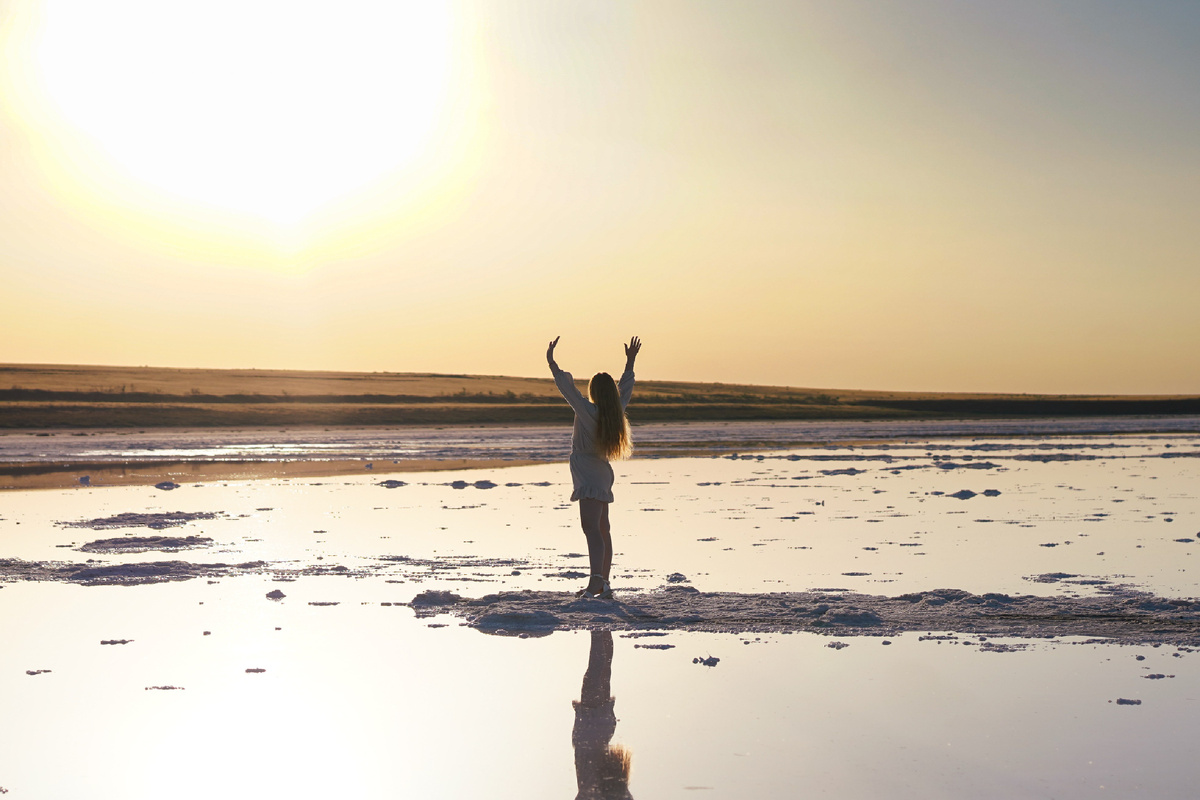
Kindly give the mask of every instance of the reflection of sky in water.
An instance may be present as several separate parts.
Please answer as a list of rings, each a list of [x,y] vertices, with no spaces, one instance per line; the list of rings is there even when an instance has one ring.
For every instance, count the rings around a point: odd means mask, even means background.
[[[419,619],[399,603],[430,587],[476,596],[501,589],[573,589],[581,581],[553,576],[582,566],[584,550],[564,464],[403,476],[406,486],[386,490],[371,478],[190,484],[170,493],[141,487],[7,493],[0,511],[0,558],[77,560],[290,560],[381,569],[365,578],[319,577],[280,583],[258,576],[135,587],[13,583],[1,588],[0,783],[16,797],[161,797],[260,796],[572,798],[577,790],[572,730],[591,643],[588,632],[560,632],[544,638],[487,637],[447,617]],[[1021,652],[985,652],[958,639],[842,637],[843,650],[821,635],[671,633],[645,639],[614,633],[611,685],[617,721],[613,740],[632,753],[632,797],[892,797],[1192,796],[1198,654],[1186,649],[1033,641]],[[1200,595],[1191,562],[1200,550],[1200,505],[1194,497],[1200,438],[1187,435],[937,440],[806,448],[731,457],[635,460],[619,466],[614,518],[616,590],[652,589],[680,571],[699,589],[756,592],[836,587],[890,595],[942,587],[1038,594],[1097,592],[1096,579],[1127,583],[1168,596]],[[170,532],[214,537],[214,550],[128,556],[88,555],[55,545],[149,530],[87,531],[54,525],[123,512],[223,511]],[[1028,580],[1050,572],[1078,576],[1046,583]],[[721,659],[713,669],[692,663],[708,654]],[[276,587],[288,596],[276,604],[263,596]],[[133,639],[129,645],[100,646],[101,639]]]
[[[316,578],[282,585],[289,598],[273,604],[262,595],[279,584],[248,580],[110,589],[28,585],[7,587],[3,602],[37,610],[36,625],[11,612],[0,618],[4,644],[4,724],[0,726],[0,783],[18,797],[160,798],[227,797],[354,798],[573,797],[577,789],[571,728],[591,645],[588,632],[557,633],[542,639],[491,637],[454,625],[433,629],[405,608],[379,606],[387,587],[349,580],[334,587]],[[1190,797],[1194,746],[1200,727],[1192,699],[1200,656],[1164,648],[1039,643],[1022,652],[996,653],[910,634],[889,641],[858,637],[836,651],[822,635],[748,636],[673,633],[656,639],[628,638],[615,633],[611,686],[617,720],[614,739],[632,754],[631,794],[637,798],[705,796],[740,798],[824,796],[852,798],[1147,796]],[[132,638],[127,646],[100,646],[100,638]],[[713,669],[691,662],[708,654],[721,658]],[[308,606],[316,598],[341,600],[335,607]],[[674,646],[663,651],[636,647],[648,641]],[[1116,706],[1117,698],[1141,699],[1140,706]],[[49,675],[25,676],[24,669],[51,668]],[[146,690],[167,684],[183,690]]]

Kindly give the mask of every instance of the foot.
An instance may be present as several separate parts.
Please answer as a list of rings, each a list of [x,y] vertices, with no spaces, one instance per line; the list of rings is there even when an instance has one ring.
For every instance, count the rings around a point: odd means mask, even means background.
[[[594,597],[604,599],[612,599],[612,592],[607,580],[600,575],[591,575],[588,586],[576,593],[576,597]]]

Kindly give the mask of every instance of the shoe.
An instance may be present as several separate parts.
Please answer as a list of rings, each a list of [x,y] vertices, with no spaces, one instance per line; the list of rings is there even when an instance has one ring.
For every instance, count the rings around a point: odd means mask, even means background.
[[[578,591],[575,596],[578,598],[589,597],[603,599],[613,599],[612,591],[608,581],[604,579],[602,575],[592,575],[589,579],[599,579],[603,585],[601,590],[597,592],[593,592],[587,587]]]

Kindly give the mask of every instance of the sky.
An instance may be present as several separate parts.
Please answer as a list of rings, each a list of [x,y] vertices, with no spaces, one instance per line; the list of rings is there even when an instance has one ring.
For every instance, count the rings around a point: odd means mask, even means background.
[[[852,389],[1003,392],[1200,394],[1200,3],[1137,1],[872,2],[530,1],[428,3],[229,0],[0,0],[0,362],[544,375],[546,342],[560,334],[559,363],[579,375],[622,368],[622,341],[644,339],[638,377]]]

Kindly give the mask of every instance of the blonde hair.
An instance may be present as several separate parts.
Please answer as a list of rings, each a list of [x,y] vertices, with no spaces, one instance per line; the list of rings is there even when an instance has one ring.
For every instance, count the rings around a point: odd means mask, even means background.
[[[608,460],[625,459],[631,455],[633,447],[627,418],[621,406],[619,393],[616,385],[609,373],[596,373],[589,383],[588,391],[590,400],[597,406],[597,417],[596,446],[597,454]]]
[[[620,745],[610,745],[605,750],[599,764],[599,782],[600,796],[604,798],[623,798],[628,796],[628,786],[631,770],[631,753],[624,747]]]

